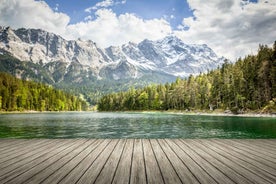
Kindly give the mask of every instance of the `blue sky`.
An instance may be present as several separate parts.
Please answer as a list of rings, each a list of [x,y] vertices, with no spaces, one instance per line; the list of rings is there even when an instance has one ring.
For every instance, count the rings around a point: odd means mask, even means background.
[[[191,10],[189,6],[185,0],[128,0],[124,3],[120,3],[123,1],[118,0],[114,0],[114,5],[106,8],[112,9],[116,14],[132,13],[140,17],[147,20],[151,19],[158,18],[158,19],[163,18],[167,20],[173,28],[175,28],[182,23],[183,18],[188,17],[193,15]],[[91,15],[93,18],[96,10],[91,11],[91,13],[83,11],[88,8],[96,5],[98,3],[103,1],[99,0],[69,0],[71,1],[65,0],[45,0],[49,6],[53,9],[58,8],[58,11],[63,12],[70,16],[70,24],[74,24],[84,20],[87,16]]]
[[[116,46],[124,44],[130,41],[138,43],[145,39],[154,40],[161,39],[168,35],[174,35],[178,37],[188,44],[206,44],[210,47],[219,55],[234,60],[239,57],[243,57],[249,54],[256,53],[259,44],[263,44],[272,45],[276,38],[276,0],[0,0],[0,26],[9,26],[15,29],[24,27],[29,28],[42,29],[59,35],[68,40],[74,40],[79,38],[96,42],[98,46],[104,48],[112,45]]]

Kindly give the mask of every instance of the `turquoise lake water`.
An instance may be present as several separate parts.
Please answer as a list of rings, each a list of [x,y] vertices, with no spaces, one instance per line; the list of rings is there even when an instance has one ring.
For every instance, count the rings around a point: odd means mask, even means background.
[[[234,117],[187,115],[162,113],[105,113],[83,112],[70,112],[62,113],[40,113],[0,114],[0,138],[228,138],[276,138],[276,118],[258,117]]]

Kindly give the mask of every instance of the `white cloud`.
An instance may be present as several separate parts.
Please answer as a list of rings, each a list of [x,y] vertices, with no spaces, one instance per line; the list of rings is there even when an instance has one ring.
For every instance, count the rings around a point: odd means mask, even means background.
[[[118,15],[111,10],[104,8],[97,9],[93,14],[88,16],[81,22],[74,24],[69,24],[70,19],[68,15],[52,10],[44,1],[26,0],[0,0],[0,26],[10,26],[15,29],[23,27],[28,28],[39,28],[47,31],[56,33],[67,39],[76,39],[78,38],[94,40],[99,46],[104,47],[123,44],[129,41],[135,42],[139,42],[146,38],[154,40],[159,39],[169,34],[173,33],[177,35],[187,43],[203,43],[207,44],[219,54],[234,60],[238,57],[242,57],[257,50],[259,44],[272,44],[276,38],[276,5],[275,1],[269,0],[259,0],[258,3],[250,3],[249,0],[214,0],[210,1],[192,0],[188,0],[190,7],[193,11],[193,17],[188,17],[184,18],[182,24],[177,27],[177,30],[173,30],[169,24],[169,17],[165,18],[146,20],[129,13]],[[101,7],[112,5],[127,3],[125,0],[106,0],[101,2]]]
[[[126,43],[130,41],[135,42],[139,42],[146,38],[155,40],[163,37],[172,32],[171,28],[168,22],[163,19],[159,19],[145,20],[139,18],[133,14],[122,14],[118,16],[110,9],[101,9],[96,11],[96,19],[85,22],[81,22],[77,24],[71,25],[67,27],[66,37],[73,39],[79,37],[83,39],[90,39],[94,41],[102,47],[107,47],[111,45],[120,45]]]
[[[60,34],[64,32],[69,22],[70,18],[66,14],[55,12],[43,1],[25,0],[1,0],[0,7],[0,25],[5,26],[10,26],[13,28],[19,28],[23,27],[28,28],[38,28],[53,32]]]
[[[141,41],[146,38],[151,39],[158,39],[165,36],[172,31],[168,22],[162,18],[160,19],[144,20],[132,14],[126,13],[127,14],[116,15],[112,10],[106,9],[100,9],[95,12],[95,15],[90,15],[84,18],[84,21],[74,24],[69,24],[70,18],[65,14],[56,12],[49,7],[44,1],[24,0],[1,0],[0,9],[0,25],[5,26],[10,26],[14,29],[23,27],[26,28],[39,28],[47,31],[56,33],[62,36],[66,39],[77,39],[79,38],[92,40],[102,47],[106,47],[112,45],[118,45],[126,43],[130,41],[137,42]],[[124,3],[127,1],[115,1],[120,3]]]
[[[55,11],[59,11],[59,4],[56,4],[56,5],[54,9]]]
[[[127,0],[118,1],[110,0],[105,0],[97,3],[93,6],[85,9],[85,12],[90,13],[94,10],[94,11],[102,8],[108,8],[113,6],[116,5],[122,4],[126,4]]]
[[[276,6],[275,1],[264,0],[260,0],[256,3],[252,3],[247,0],[227,0],[223,1],[219,0],[206,1],[196,0],[188,0],[191,9],[194,10],[194,17],[184,18],[182,27],[180,24],[179,28],[187,27],[189,29],[185,31],[181,30],[173,32],[180,37],[186,42],[191,43],[206,43],[218,53],[233,60],[234,60],[238,57],[243,57],[248,54],[251,54],[257,50],[259,44],[273,44],[276,34]]]
[[[93,6],[86,9],[85,8],[85,12],[91,13],[93,11],[91,10],[96,10],[100,8],[106,8],[110,7],[114,5],[114,1],[112,0],[105,0],[97,3]]]
[[[87,15],[84,19],[84,21],[90,21],[94,18],[90,15],[88,17]]]

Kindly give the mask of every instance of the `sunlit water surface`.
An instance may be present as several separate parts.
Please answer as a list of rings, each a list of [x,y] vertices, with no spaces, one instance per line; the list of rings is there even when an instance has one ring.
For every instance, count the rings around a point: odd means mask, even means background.
[[[42,113],[20,114],[0,114],[0,138],[276,138],[276,118],[242,117],[203,116],[193,115],[188,115],[161,113],[104,113],[82,112],[68,112],[64,113]]]

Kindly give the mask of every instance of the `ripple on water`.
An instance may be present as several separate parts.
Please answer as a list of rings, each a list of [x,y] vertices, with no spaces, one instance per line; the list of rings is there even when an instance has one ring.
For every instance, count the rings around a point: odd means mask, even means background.
[[[23,114],[0,114],[0,138],[276,138],[276,118],[264,118],[256,117],[252,118],[240,117],[205,116],[158,113],[101,113],[79,112],[67,112],[65,113],[45,113]]]

